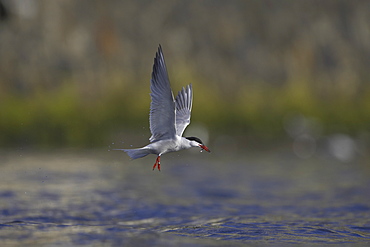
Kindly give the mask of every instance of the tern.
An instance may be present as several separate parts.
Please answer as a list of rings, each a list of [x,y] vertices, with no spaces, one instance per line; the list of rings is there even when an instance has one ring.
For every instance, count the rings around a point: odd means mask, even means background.
[[[148,139],[151,143],[141,148],[133,149],[117,149],[124,151],[133,159],[141,158],[151,154],[156,154],[157,156],[155,163],[153,166],[153,170],[157,167],[160,172],[160,161],[161,155],[171,152],[179,151],[184,149],[188,149],[192,147],[198,147],[205,151],[210,152],[209,148],[197,137],[182,137],[185,128],[190,124],[193,96],[192,84],[189,84],[178,93],[175,99],[171,89],[164,57],[160,44],[154,60],[152,75],[150,82],[151,93],[150,118],[150,129],[152,136]]]

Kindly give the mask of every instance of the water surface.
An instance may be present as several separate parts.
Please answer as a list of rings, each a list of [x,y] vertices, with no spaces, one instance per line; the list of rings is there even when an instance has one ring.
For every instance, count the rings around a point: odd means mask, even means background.
[[[360,160],[349,163],[343,163],[327,157],[317,157],[309,159],[299,159],[288,151],[274,151],[246,154],[227,153],[222,155],[184,151],[162,157],[162,172],[152,171],[155,155],[139,160],[131,161],[121,152],[57,152],[51,153],[3,152],[1,156],[0,173],[0,244],[8,246],[117,246],[121,245],[144,246],[242,246],[246,244],[254,246],[298,244],[306,246],[340,244],[346,246],[369,246],[370,239],[370,168],[365,161]]]

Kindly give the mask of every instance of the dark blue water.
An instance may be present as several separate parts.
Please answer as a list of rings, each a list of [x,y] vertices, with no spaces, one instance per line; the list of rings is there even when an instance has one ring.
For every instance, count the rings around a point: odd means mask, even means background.
[[[325,157],[298,159],[288,151],[263,152],[243,155],[231,153],[221,155],[184,152],[163,156],[161,172],[150,170],[156,158],[153,156],[131,162],[124,154],[111,152],[55,153],[50,154],[34,153],[2,153],[0,168],[0,246],[131,246],[243,246],[247,244],[253,246],[286,246],[290,244],[308,246],[319,246],[337,244],[352,246],[368,246],[370,242],[370,168],[366,161],[360,159],[347,164]]]

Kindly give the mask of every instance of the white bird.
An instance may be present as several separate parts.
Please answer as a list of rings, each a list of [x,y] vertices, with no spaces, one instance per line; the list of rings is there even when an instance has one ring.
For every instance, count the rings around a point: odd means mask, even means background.
[[[166,153],[177,151],[194,147],[199,147],[203,150],[210,152],[210,151],[198,137],[182,137],[183,132],[190,122],[193,96],[191,83],[180,91],[179,92],[175,99],[172,92],[161,46],[159,46],[154,62],[151,83],[151,91],[150,122],[150,130],[152,135],[149,139],[151,143],[141,148],[133,149],[117,149],[125,151],[132,159],[141,158],[149,154],[156,154],[157,158],[155,163],[153,166],[153,171],[157,166],[160,171],[160,156]]]

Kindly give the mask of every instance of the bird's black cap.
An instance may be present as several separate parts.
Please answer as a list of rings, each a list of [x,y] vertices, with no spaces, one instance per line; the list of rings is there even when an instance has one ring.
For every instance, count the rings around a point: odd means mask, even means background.
[[[203,143],[199,138],[195,137],[184,137],[187,139],[191,141],[195,141],[203,145]]]

